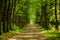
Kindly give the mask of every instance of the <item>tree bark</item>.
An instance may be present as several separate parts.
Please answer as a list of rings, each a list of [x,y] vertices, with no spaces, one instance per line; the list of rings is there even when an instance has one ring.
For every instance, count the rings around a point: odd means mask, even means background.
[[[58,25],[57,13],[57,0],[55,0],[55,29],[58,30],[59,30]]]
[[[0,0],[0,34],[2,34],[1,31],[1,18],[2,12],[1,8],[2,4],[2,2],[1,4],[2,0]]]

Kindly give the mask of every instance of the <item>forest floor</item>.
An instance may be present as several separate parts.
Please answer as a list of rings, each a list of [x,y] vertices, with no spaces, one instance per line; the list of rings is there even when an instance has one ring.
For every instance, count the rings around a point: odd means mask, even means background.
[[[55,30],[48,30],[48,31],[43,29],[38,26],[34,25],[29,25],[31,24],[27,25],[24,27],[24,31],[22,32],[9,32],[5,34],[2,35],[0,40],[60,40],[60,32],[58,32]]]
[[[24,32],[16,34],[17,35],[11,36],[12,37],[5,39],[8,40],[52,40],[44,34],[39,31],[40,29],[38,28],[41,28],[35,25],[33,25],[29,24],[25,26],[25,28]]]
[[[49,38],[45,35],[41,33],[21,33],[23,34],[19,33],[21,34],[18,34],[6,39],[4,40],[52,40]],[[40,36],[38,35],[40,34]]]
[[[60,40],[60,33],[55,32],[57,31],[53,32],[50,32],[49,34],[49,30],[47,33],[43,32],[45,33],[42,32],[30,33],[21,32],[19,33],[20,32],[10,35],[10,37],[5,37],[7,38],[3,40]],[[7,36],[7,35],[6,34],[6,36]],[[49,35],[49,36],[48,37],[48,35]]]

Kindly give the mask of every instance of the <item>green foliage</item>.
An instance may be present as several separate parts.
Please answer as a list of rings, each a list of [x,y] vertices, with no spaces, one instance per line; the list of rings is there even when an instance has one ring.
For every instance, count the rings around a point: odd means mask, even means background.
[[[23,28],[19,28],[19,32],[23,32],[25,30]]]
[[[23,28],[19,27],[21,26],[16,26],[15,23],[12,27],[12,31],[15,32],[23,32]]]
[[[41,33],[43,33],[53,40],[60,40],[60,32],[56,30],[50,30],[40,29],[42,30]]]
[[[19,32],[10,31],[6,33],[2,33],[2,35],[0,35],[0,40],[5,40],[19,33]]]
[[[45,27],[40,29],[40,31],[41,33],[45,33],[48,37],[52,38],[54,40],[53,38],[55,38],[56,37],[57,38],[58,37],[58,40],[60,36],[59,35],[60,35],[60,32],[59,32],[55,30],[55,26],[54,25],[57,25],[55,24],[56,21],[55,20],[58,20],[58,22],[60,22],[60,16],[59,16],[60,15],[59,13],[60,10],[59,9],[59,6],[60,6],[58,0],[57,0],[57,7],[56,8],[57,8],[57,14],[58,16],[57,16],[57,19],[55,18],[55,3],[54,0],[16,0],[16,3],[14,3],[14,1],[12,2],[12,0],[10,1],[10,6],[13,6],[12,8],[12,12],[11,15],[8,15],[7,10],[9,6],[9,12],[11,12],[10,8],[11,9],[8,4],[9,2],[7,1],[7,3],[6,4],[8,5],[6,7],[7,8],[6,11],[7,14],[4,15],[2,14],[3,16],[0,16],[1,18],[4,19],[4,22],[6,22],[7,24],[4,25],[8,25],[8,23],[10,23],[11,20],[8,20],[8,21],[6,20],[6,18],[10,19],[9,18],[12,19],[13,18],[15,20],[17,18],[17,20],[20,20],[16,22],[20,22],[18,24],[20,23],[20,25],[19,26],[16,26],[16,24],[12,24],[12,32],[9,32],[5,34],[5,33],[2,34],[2,36],[0,36],[0,38],[3,38],[1,40],[3,40],[4,38],[7,34],[9,37],[11,34],[10,33],[15,33],[15,32],[23,32],[24,31],[23,28],[20,28],[27,24],[28,22],[27,22],[29,18],[29,23],[31,23],[31,24],[35,24],[36,22],[39,22],[40,24],[38,24]],[[5,10],[4,10],[4,7],[3,8],[4,4],[1,5],[1,2],[0,2],[0,5],[3,7],[2,10],[3,13]],[[14,10],[14,14],[13,15],[14,17],[10,18]],[[51,30],[45,30],[44,28],[48,29],[48,26]],[[11,4],[15,4],[15,6]],[[56,23],[59,24],[60,27],[60,23]],[[1,28],[2,31],[3,32],[3,29]],[[3,20],[1,21],[0,22],[3,22]],[[3,23],[2,23],[2,26],[3,26]],[[2,2],[3,4],[4,2]],[[2,13],[0,12],[0,14]],[[8,16],[6,17],[6,15]],[[14,9],[14,8],[16,8]],[[3,17],[3,16],[5,16]],[[37,17],[37,16],[39,16]],[[12,20],[12,21],[14,21]],[[9,22],[7,23],[7,22]],[[21,26],[21,25],[23,25]],[[1,8],[0,8],[1,9]],[[6,17],[6,18],[5,17]],[[16,17],[16,18],[15,18]],[[17,17],[18,17],[18,18]],[[7,21],[7,22],[6,22]],[[13,34],[12,35],[13,35]]]
[[[16,26],[15,23],[12,27],[12,31],[19,32],[19,26]]]

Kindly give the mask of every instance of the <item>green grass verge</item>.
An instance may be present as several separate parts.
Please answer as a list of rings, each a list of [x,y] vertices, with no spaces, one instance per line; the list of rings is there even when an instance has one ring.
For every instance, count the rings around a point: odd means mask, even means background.
[[[60,32],[56,30],[47,30],[41,29],[41,33],[43,33],[53,40],[60,40]]]

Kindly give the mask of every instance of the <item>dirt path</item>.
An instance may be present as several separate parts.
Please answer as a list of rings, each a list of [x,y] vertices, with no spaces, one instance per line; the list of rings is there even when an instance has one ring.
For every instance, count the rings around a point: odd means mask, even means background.
[[[39,27],[38,27],[35,25],[34,25],[29,24],[25,26],[25,31],[16,35],[12,37],[7,39],[8,40],[51,40],[51,39],[47,37],[47,36],[42,33],[40,33],[39,29],[40,31]]]
[[[7,39],[8,40],[51,40],[51,39],[44,35],[40,33],[21,33],[19,34]]]

